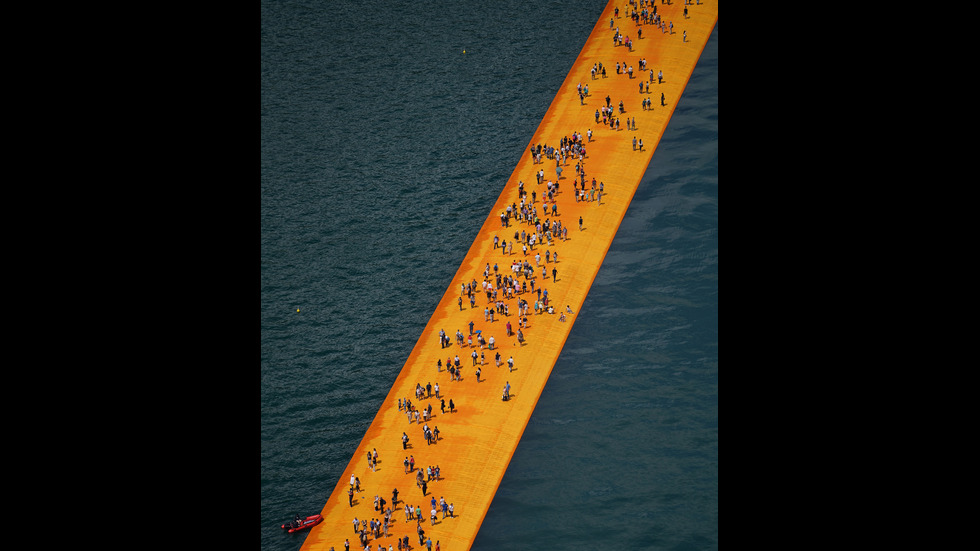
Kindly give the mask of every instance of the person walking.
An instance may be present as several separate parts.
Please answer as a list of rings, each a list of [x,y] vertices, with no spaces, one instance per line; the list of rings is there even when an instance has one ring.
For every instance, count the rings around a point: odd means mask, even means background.
[[[556,282],[557,269],[555,268],[552,269],[553,282]]]
[[[583,225],[583,218],[582,219],[581,215],[578,221],[580,230],[581,232]]]

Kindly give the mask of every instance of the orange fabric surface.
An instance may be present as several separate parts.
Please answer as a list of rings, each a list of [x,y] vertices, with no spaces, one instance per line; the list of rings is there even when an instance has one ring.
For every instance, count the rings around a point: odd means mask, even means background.
[[[501,193],[373,421],[321,512],[325,521],[309,530],[302,551],[343,550],[346,538],[353,549],[363,549],[352,525],[353,518],[382,520],[383,514],[373,509],[374,495],[382,496],[391,505],[392,488],[400,492],[388,538],[370,539],[371,551],[380,543],[398,548],[395,538],[408,535],[413,549],[420,549],[415,520],[406,523],[404,504],[421,505],[424,532],[445,551],[462,551],[470,548],[534,408],[588,292],[717,19],[717,2],[691,2],[685,19],[683,0],[668,5],[654,2],[664,21],[675,23],[671,35],[650,24],[642,25],[643,39],[636,39],[637,25],[629,18],[626,1],[608,3],[529,144],[559,145],[561,138],[579,132],[586,146],[585,177],[605,183],[602,201],[578,202],[574,198],[575,158],[562,165],[557,216],[568,229],[568,239],[539,243],[525,257],[518,242],[509,256],[493,246],[493,236],[511,242],[515,231],[534,232],[532,225],[511,218],[509,228],[502,228],[500,216],[512,202],[519,205],[518,182],[522,180],[529,197],[536,190],[539,218],[552,219],[551,212],[543,213],[546,184],[537,185],[535,174],[543,168],[545,180],[555,180],[555,161],[542,156],[541,164],[533,163],[527,149]],[[512,275],[511,261],[527,259],[533,267],[539,251],[548,278],[535,266],[535,286],[547,289],[555,314],[533,312],[536,294],[528,292],[506,300],[511,315],[495,314],[493,322],[484,321],[485,293],[478,287],[474,309],[465,295],[460,309],[461,283],[483,281],[484,266],[498,264],[502,275]],[[398,406],[398,398],[408,398],[420,409],[432,404],[434,414],[427,424],[440,430],[439,442],[427,446],[420,424],[410,423]],[[439,465],[442,479],[430,482],[425,497],[403,465],[403,458],[414,455],[416,469]],[[456,330],[469,337],[469,322],[488,339],[493,335],[503,365],[494,366],[494,351],[474,346],[456,346]],[[509,320],[515,333],[519,329],[517,299],[523,297],[531,304],[523,346],[504,327]],[[608,95],[621,123],[619,131],[595,122],[595,113]],[[443,497],[454,506],[455,518],[442,519],[441,509],[435,526],[429,522],[430,499]],[[415,385],[438,384],[448,407],[443,415],[438,398],[415,399]],[[463,380],[452,381],[445,367],[437,373],[436,361],[459,355]],[[617,6],[621,12],[613,25],[634,41],[632,50],[614,44],[610,21]],[[648,82],[650,69],[664,72],[662,85],[654,78],[647,93],[639,93],[639,82]],[[470,356],[473,349],[486,355],[479,383]],[[351,474],[361,479],[352,507],[347,502]],[[606,78],[591,79],[591,68],[600,61],[606,69]],[[615,72],[616,61],[633,67],[633,78]],[[377,449],[380,458],[375,472],[367,462],[367,452]],[[577,84],[588,85],[591,92],[581,105]],[[450,336],[450,346],[442,349],[438,335],[441,328]],[[501,400],[503,386],[511,383],[511,400]],[[545,262],[545,250],[558,254],[558,262]],[[568,305],[573,311],[563,323],[558,316]],[[402,450],[402,432],[410,436],[409,449]],[[643,141],[643,150],[633,150],[633,137]],[[651,98],[652,110],[641,109],[643,98]],[[635,117],[636,130],[626,129],[626,119]],[[508,371],[507,358],[514,358],[514,372]],[[639,70],[639,60],[646,58],[647,70]],[[624,101],[625,113],[619,114],[618,102]],[[447,410],[452,398],[456,413]],[[552,268],[557,269],[557,280],[552,281]],[[660,106],[663,92],[667,106]],[[585,136],[592,129],[592,142]]]

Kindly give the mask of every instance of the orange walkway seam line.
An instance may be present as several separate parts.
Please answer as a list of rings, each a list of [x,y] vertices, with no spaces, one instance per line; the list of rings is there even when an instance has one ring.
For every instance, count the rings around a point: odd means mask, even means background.
[[[390,507],[395,487],[399,496],[388,537],[369,537],[370,550],[376,551],[378,543],[398,549],[396,539],[408,535],[412,549],[420,549],[416,520],[406,522],[405,504],[421,506],[425,536],[444,551],[462,551],[470,549],[545,384],[658,143],[717,20],[717,0],[646,4],[648,9],[655,5],[664,23],[673,22],[673,33],[664,33],[654,24],[637,25],[628,15],[629,3],[609,1],[529,144],[559,147],[561,139],[579,132],[586,146],[585,179],[604,183],[601,201],[575,201],[576,158],[562,165],[556,216],[552,216],[545,183],[537,184],[536,174],[543,169],[545,182],[556,179],[556,162],[542,155],[542,163],[534,163],[526,149],[377,414],[321,512],[325,521],[309,530],[301,551],[342,551],[346,539],[354,550],[363,549],[351,521],[383,519],[383,513],[374,510],[374,496],[381,496]],[[534,312],[537,293],[526,292],[504,300],[510,315],[495,314],[494,321],[485,321],[485,308],[493,309],[481,287],[485,267],[497,265],[502,276],[512,276],[511,262],[528,260],[534,269],[535,289],[546,288],[554,314]],[[538,243],[525,257],[521,244],[515,241],[510,255],[493,246],[493,237],[512,243],[515,231],[535,232],[532,225],[512,218],[504,229],[500,216],[510,204],[520,205],[518,182],[523,180],[528,202],[535,191],[539,218],[561,220],[569,239]],[[397,403],[406,397],[419,408],[433,407],[428,426],[439,430],[439,441],[426,445],[421,423],[410,422]],[[416,484],[416,473],[406,473],[402,460],[412,455],[416,469],[439,465],[442,478],[428,483],[426,496]],[[621,124],[618,130],[595,122],[595,111],[606,104],[606,96]],[[455,518],[442,518],[441,508],[434,526],[429,520],[432,496],[453,504]],[[517,342],[519,298],[530,303],[524,345]],[[415,387],[439,385],[441,398],[415,399]],[[459,356],[463,380],[453,381],[445,366],[448,358]],[[466,295],[460,307],[461,285],[475,280],[478,286],[474,308]],[[457,330],[470,337],[469,322],[474,323],[474,346],[456,344]],[[471,355],[473,349],[486,356],[478,383]],[[616,28],[633,42],[632,51],[612,40]],[[481,348],[476,341],[477,330],[487,339],[494,337],[496,349]],[[361,482],[350,506],[348,491],[352,474]],[[601,62],[607,76],[592,78],[592,67]],[[633,68],[633,76],[616,73],[617,62]],[[372,471],[366,455],[377,449],[377,469]],[[580,100],[578,84],[588,85],[590,95]],[[451,344],[443,349],[438,336],[443,329]],[[510,401],[500,399],[506,383],[512,388]],[[634,149],[633,137],[643,142],[642,150]],[[410,438],[407,450],[402,447],[403,432]],[[506,323],[510,321],[515,336],[507,336]],[[641,101],[649,97],[651,109],[644,109]],[[627,119],[635,120],[635,130],[627,129]],[[574,312],[559,319],[567,305]],[[513,357],[514,369],[510,372],[506,360]],[[640,60],[646,59],[647,70],[640,70]],[[546,250],[559,257],[546,260]],[[493,360],[499,350],[501,367]],[[457,411],[448,411],[450,398]],[[440,399],[448,406],[443,414]],[[662,70],[663,83],[655,77]],[[444,363],[437,373],[437,359]]]

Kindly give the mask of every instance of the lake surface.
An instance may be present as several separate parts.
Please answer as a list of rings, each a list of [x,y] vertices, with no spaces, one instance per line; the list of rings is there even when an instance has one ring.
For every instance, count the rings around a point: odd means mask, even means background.
[[[390,7],[343,1],[319,2],[261,1],[261,497],[260,536],[263,551],[296,551],[305,537],[284,534],[277,526],[296,513],[320,512],[516,164],[603,9],[606,2],[431,2]],[[475,541],[473,550],[618,547],[631,549],[704,550],[718,547],[718,50],[716,25],[580,312]]]

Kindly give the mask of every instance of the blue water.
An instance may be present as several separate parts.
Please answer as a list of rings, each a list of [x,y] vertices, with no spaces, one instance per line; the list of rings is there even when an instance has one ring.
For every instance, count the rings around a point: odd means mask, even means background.
[[[317,512],[322,508],[548,107],[606,3],[594,0],[473,2],[469,0],[381,6],[341,0],[321,3],[262,0],[261,11],[261,509],[259,531],[263,551],[296,551],[303,538],[282,533],[277,526],[295,513]],[[586,300],[473,545],[473,550],[566,548],[716,549],[718,545],[717,396],[718,363],[717,272],[717,26],[677,107]]]

